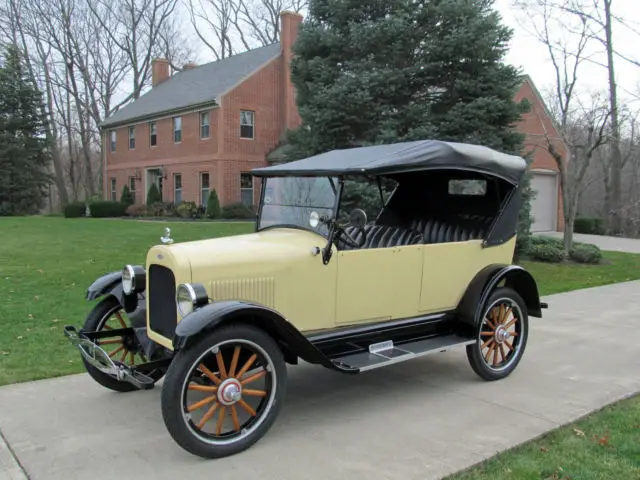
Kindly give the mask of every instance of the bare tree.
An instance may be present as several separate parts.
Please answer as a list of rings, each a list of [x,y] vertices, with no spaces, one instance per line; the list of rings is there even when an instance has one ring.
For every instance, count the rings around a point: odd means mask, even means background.
[[[555,139],[541,116],[540,123],[544,132],[544,139],[539,147],[547,150],[555,160],[559,170],[563,200],[564,222],[564,248],[567,253],[572,247],[574,222],[577,212],[579,197],[584,185],[585,176],[596,151],[605,143],[610,110],[598,95],[592,96],[588,103],[583,101],[576,91],[580,66],[587,58],[587,46],[589,42],[589,26],[587,20],[581,17],[574,27],[575,31],[568,31],[566,18],[560,20],[557,7],[552,0],[519,0],[514,3],[524,10],[528,17],[532,20],[536,37],[547,49],[553,66],[554,80],[547,103],[555,120],[559,137]]]
[[[300,13],[307,7],[307,0],[184,0],[194,30],[200,39],[217,60],[226,58],[237,53],[257,47],[273,44],[279,40],[280,11],[288,10]]]

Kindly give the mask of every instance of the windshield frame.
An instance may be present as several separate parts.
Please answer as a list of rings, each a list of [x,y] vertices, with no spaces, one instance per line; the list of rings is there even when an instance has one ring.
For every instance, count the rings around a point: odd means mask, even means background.
[[[262,218],[264,202],[264,197],[266,193],[266,187],[268,179],[277,178],[282,178],[295,177],[291,175],[274,175],[272,176],[264,176],[261,180],[261,185],[260,200],[258,210],[256,214],[255,231],[260,232],[273,229],[282,228],[286,228],[312,232],[326,239],[330,237],[331,233],[330,231],[326,234],[313,229],[307,222],[305,225],[278,223],[271,225],[260,227],[260,223]],[[344,181],[343,176],[313,175],[303,177],[312,179],[323,178],[328,179],[333,190],[335,198],[331,210],[331,218],[335,220],[340,207]],[[328,209],[330,207],[317,207],[319,208]],[[302,176],[295,175],[298,178],[302,178]]]

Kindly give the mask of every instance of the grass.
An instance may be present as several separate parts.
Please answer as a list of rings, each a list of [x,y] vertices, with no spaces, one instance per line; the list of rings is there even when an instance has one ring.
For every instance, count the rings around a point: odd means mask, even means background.
[[[548,433],[541,437],[498,455],[469,469],[449,476],[445,480],[569,480],[636,479],[640,478],[640,394],[606,407],[598,412]]]
[[[83,300],[87,286],[98,277],[110,271],[119,270],[126,263],[144,263],[147,249],[158,242],[166,223],[108,219],[68,219],[56,217],[34,217],[30,218],[0,218],[0,299],[0,385],[64,375],[83,371],[77,352],[71,347],[61,331],[66,324],[81,325],[93,303]],[[534,275],[539,284],[542,295],[575,289],[640,278],[640,256],[608,251],[605,255],[608,264],[595,266],[577,265],[551,265],[528,261],[523,263]],[[173,236],[177,242],[247,233],[253,230],[252,223],[192,222],[178,223],[174,221],[171,225]]]
[[[166,224],[159,222],[140,222],[127,220],[71,219],[48,217],[0,218],[0,355],[0,385],[82,372],[81,360],[62,333],[65,324],[81,325],[93,303],[84,300],[86,289],[95,279],[106,273],[121,269],[125,263],[144,264],[147,249],[158,243]],[[188,222],[170,224],[172,235],[176,242],[232,235],[250,232],[254,225],[247,223]]]

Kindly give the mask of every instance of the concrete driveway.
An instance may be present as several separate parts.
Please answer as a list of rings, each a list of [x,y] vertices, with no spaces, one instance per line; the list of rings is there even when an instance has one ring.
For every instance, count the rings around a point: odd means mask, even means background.
[[[603,250],[612,251],[616,251],[632,253],[640,253],[640,239],[595,235],[574,233],[574,241],[595,244]],[[541,235],[550,236],[561,239],[563,238],[563,232],[545,232],[539,234]]]
[[[351,377],[306,364],[291,368],[288,394],[282,413],[271,431],[256,446],[239,455],[216,461],[203,460],[180,450],[165,430],[160,411],[160,389],[119,395],[101,388],[85,375],[0,387],[0,429],[10,448],[0,448],[0,478],[17,478],[22,469],[34,480],[109,479],[149,478],[173,480],[177,478],[229,480],[257,478],[266,480],[345,479],[438,479],[640,390],[640,368],[638,314],[640,310],[640,281],[566,293],[547,297],[550,306],[543,319],[532,319],[530,340],[522,362],[513,375],[500,382],[486,383],[474,375],[462,350],[454,350]],[[12,463],[15,455],[21,464]]]

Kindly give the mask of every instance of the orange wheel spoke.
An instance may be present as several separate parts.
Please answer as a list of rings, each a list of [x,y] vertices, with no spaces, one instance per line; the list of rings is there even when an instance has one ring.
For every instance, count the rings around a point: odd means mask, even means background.
[[[135,356],[134,352],[129,352],[130,354],[130,359],[131,365],[135,365]]]
[[[496,366],[498,362],[498,352],[499,354],[498,344],[494,344],[495,348],[494,347],[493,365],[494,366]]]
[[[215,374],[208,369],[205,365],[201,363],[198,368],[211,380],[217,385],[221,384],[221,380],[217,378]]]
[[[205,392],[216,392],[219,388],[215,386],[208,386],[192,383],[188,385],[188,390],[200,391]]]
[[[127,328],[127,326],[125,322],[120,313],[121,312],[116,312],[115,314],[118,319],[119,323],[121,324],[122,328]]]
[[[512,345],[507,341],[505,341],[504,344],[509,350],[509,351],[513,351],[514,349]]]
[[[507,307],[505,310],[505,312],[501,322],[502,324],[506,323],[506,322],[511,314],[512,314],[512,310],[511,307]]]
[[[226,406],[223,406],[221,410],[218,415],[218,419],[216,427],[216,435],[220,435],[226,414]]]
[[[234,376],[238,361],[241,348],[240,346],[236,346],[234,350],[234,354],[231,363],[229,373],[229,377],[233,377]]]
[[[500,344],[499,346],[502,362],[505,362],[506,360],[506,355],[504,349],[503,344]]]
[[[218,367],[220,374],[220,376],[223,380],[227,378],[227,375],[223,357],[222,358],[222,353],[220,349],[219,348],[216,354],[216,358]]]
[[[254,353],[247,361],[241,369],[236,375],[236,378],[240,378],[250,367],[255,361],[258,355]]]
[[[108,340],[102,341],[98,344],[101,345],[120,344],[122,344],[122,340],[120,339],[115,339],[113,340]]]
[[[237,403],[245,409],[250,415],[255,416],[256,414],[255,410],[243,400],[241,398]]]
[[[505,329],[509,329],[517,320],[517,319],[514,315],[514,317],[506,326],[505,324]]]
[[[493,336],[494,334],[494,332],[481,332],[481,336]]]
[[[215,401],[217,397],[214,395],[211,396],[204,399],[194,403],[188,406],[187,411],[191,412],[211,403]]]
[[[495,338],[491,337],[482,344],[481,349],[485,348],[486,347],[491,345]]]
[[[489,362],[491,355],[496,345],[495,343],[492,343],[490,346],[488,351],[485,357],[485,359],[488,363]]]
[[[486,318],[486,323],[491,329],[495,331],[496,327],[494,325],[491,320],[487,319]]]
[[[125,349],[121,357],[120,356],[120,361],[123,362],[124,362],[128,353],[129,353],[128,350]]]
[[[113,328],[107,325],[103,325],[105,326],[103,328],[107,330],[112,330]]]
[[[220,404],[219,403],[215,403],[205,414],[197,425],[197,428],[202,429],[205,424],[209,421],[214,414],[216,410]]]
[[[237,414],[236,406],[232,404],[231,409],[231,416],[233,421],[234,429],[236,432],[240,430],[240,426]]]
[[[266,397],[267,393],[267,392],[263,390],[258,390],[246,389],[242,391],[243,396],[244,395],[262,397]]]
[[[243,380],[242,379],[240,384],[245,385],[254,381],[266,375],[266,370],[263,370]]]
[[[109,357],[112,357],[125,348],[124,345],[122,345],[116,349],[110,353],[109,352]]]

